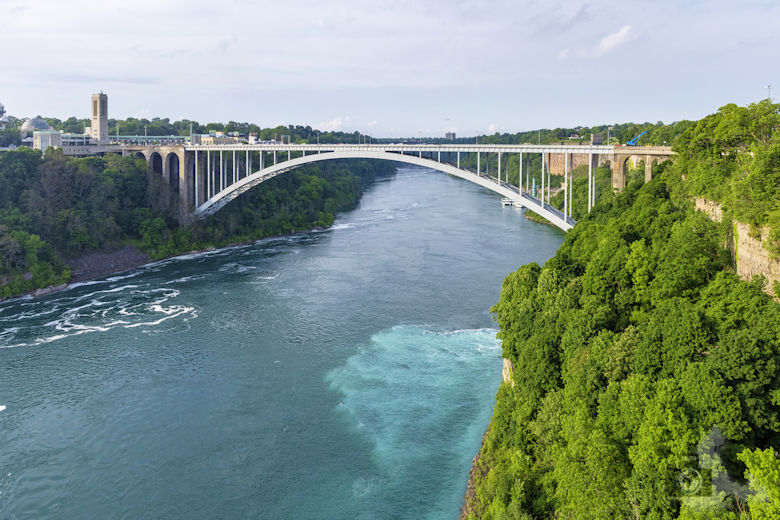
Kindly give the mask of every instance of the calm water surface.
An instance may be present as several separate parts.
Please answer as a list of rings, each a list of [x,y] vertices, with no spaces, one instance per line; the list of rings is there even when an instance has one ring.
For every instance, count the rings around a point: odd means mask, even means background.
[[[357,209],[340,216],[331,230],[261,241],[256,244],[170,260],[100,281],[85,284],[37,301],[23,300],[0,304],[0,379],[0,431],[0,518],[129,518],[456,519],[471,463],[489,419],[501,373],[500,348],[488,309],[497,301],[502,279],[521,264],[548,259],[562,242],[561,232],[526,220],[518,210],[501,207],[497,196],[478,187],[429,170],[407,168],[370,188]]]

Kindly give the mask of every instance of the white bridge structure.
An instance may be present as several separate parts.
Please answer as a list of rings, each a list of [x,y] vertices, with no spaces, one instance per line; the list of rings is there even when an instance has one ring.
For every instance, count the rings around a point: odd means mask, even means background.
[[[672,153],[668,147],[624,147],[593,145],[508,145],[478,144],[289,144],[274,143],[184,144],[169,146],[123,147],[123,153],[134,153],[148,161],[153,170],[159,172],[178,192],[183,204],[194,218],[201,218],[213,214],[244,192],[269,179],[303,165],[326,160],[349,159],[380,159],[422,166],[473,182],[501,195],[507,203],[533,211],[564,231],[571,229],[577,222],[572,218],[573,163],[588,165],[588,184],[587,211],[595,204],[595,184],[594,167],[606,159],[612,162],[614,188],[620,190],[625,186],[625,172],[621,183],[620,173],[629,157],[641,157],[651,173],[653,160],[667,159]],[[553,157],[563,160],[565,204],[562,211],[550,205],[550,166],[545,172],[545,154],[550,165]],[[523,171],[524,161],[532,154],[542,154],[541,186],[532,186],[529,171]],[[519,156],[518,185],[508,183],[508,171],[500,165],[511,155]],[[486,167],[488,156],[497,167],[494,176],[488,173]],[[464,160],[467,153],[475,169],[466,168]]]

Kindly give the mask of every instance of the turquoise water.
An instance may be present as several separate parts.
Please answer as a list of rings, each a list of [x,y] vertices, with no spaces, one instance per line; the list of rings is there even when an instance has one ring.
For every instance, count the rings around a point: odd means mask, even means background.
[[[559,231],[527,221],[518,210],[501,207],[496,196],[478,187],[424,169],[401,169],[395,177],[375,183],[356,209],[340,216],[330,230],[261,241],[255,244],[169,260],[103,280],[86,283],[43,299],[0,303],[0,409],[0,496],[0,518],[430,518],[457,518],[471,462],[489,419],[501,373],[500,347],[488,309],[497,299],[503,277],[521,264],[548,259],[563,240]]]

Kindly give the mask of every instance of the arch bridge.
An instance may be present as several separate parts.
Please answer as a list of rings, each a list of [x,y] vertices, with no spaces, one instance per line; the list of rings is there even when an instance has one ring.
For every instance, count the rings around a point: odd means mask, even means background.
[[[505,202],[528,209],[545,218],[564,231],[571,229],[577,222],[571,217],[574,167],[584,164],[588,165],[588,212],[595,202],[595,182],[594,167],[609,161],[612,168],[612,187],[621,191],[625,185],[625,169],[629,160],[645,162],[645,181],[651,178],[653,162],[667,159],[672,153],[669,147],[629,147],[586,145],[522,145],[346,144],[293,144],[271,143],[249,144],[187,144],[175,146],[125,147],[125,153],[132,153],[148,162],[151,168],[178,192],[183,205],[192,217],[201,218],[216,212],[244,192],[265,181],[302,165],[327,160],[358,158],[387,160],[427,167],[473,182],[501,195]],[[564,208],[563,212],[550,205],[551,189],[550,174],[563,174]],[[536,186],[523,160],[534,154],[541,154],[541,186]],[[512,155],[518,156],[518,185],[508,183],[507,158]],[[493,173],[487,171],[491,163],[495,169]]]

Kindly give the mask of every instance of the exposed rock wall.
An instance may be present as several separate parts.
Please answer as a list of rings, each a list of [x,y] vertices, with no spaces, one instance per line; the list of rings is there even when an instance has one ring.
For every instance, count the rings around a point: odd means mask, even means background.
[[[750,280],[756,275],[760,274],[765,276],[768,281],[766,291],[774,295],[773,287],[776,282],[780,282],[780,260],[772,259],[770,253],[762,244],[768,238],[769,232],[768,228],[763,228],[759,237],[754,238],[749,235],[750,229],[746,224],[735,222],[734,229],[734,246],[733,250],[737,273],[743,279]]]
[[[773,289],[775,281],[780,283],[780,260],[772,258],[770,253],[763,245],[763,241],[768,240],[769,230],[765,228],[761,229],[758,237],[750,236],[750,225],[735,221],[733,230],[734,240],[731,246],[732,255],[736,272],[743,280],[750,281],[756,275],[762,275],[767,278],[768,282],[765,290],[775,297]],[[701,198],[697,198],[694,203],[697,210],[705,212],[712,220],[720,222],[723,217],[722,207],[715,202]]]
[[[514,387],[514,383],[512,380],[512,376],[513,366],[510,360],[503,358],[503,362],[502,377],[504,383],[509,383]]]

